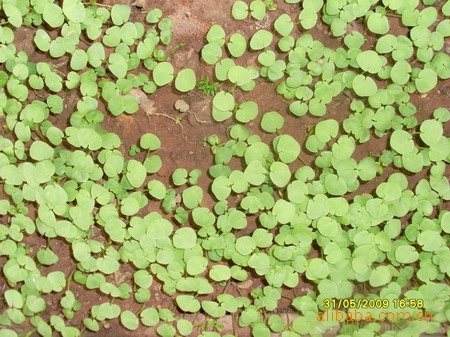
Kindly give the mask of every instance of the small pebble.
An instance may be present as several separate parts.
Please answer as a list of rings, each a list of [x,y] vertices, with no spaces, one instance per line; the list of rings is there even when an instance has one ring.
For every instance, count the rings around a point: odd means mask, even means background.
[[[137,8],[141,9],[145,7],[145,0],[138,0],[134,1],[131,5],[134,7],[138,7]]]
[[[190,107],[189,104],[187,102],[181,99],[180,99],[175,102],[175,109],[180,112],[183,113],[188,112]]]

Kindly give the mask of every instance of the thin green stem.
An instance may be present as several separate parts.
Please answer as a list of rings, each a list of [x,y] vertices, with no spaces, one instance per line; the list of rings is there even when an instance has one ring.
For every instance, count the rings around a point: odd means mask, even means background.
[[[66,290],[66,291],[70,290],[71,280],[72,282],[74,271],[75,273],[75,269],[73,269],[69,275],[67,279]]]
[[[33,329],[29,331],[23,336],[26,337],[31,337],[36,331],[37,330]]]

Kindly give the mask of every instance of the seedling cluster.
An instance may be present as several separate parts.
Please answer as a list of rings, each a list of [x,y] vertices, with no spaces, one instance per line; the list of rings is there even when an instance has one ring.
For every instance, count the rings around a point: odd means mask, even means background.
[[[0,3],[3,19],[0,29],[0,117],[3,128],[0,138],[0,179],[2,186],[0,205],[0,256],[3,310],[0,314],[0,337],[37,336],[82,337],[86,330],[97,333],[113,320],[140,336],[139,328],[154,327],[154,334],[163,337],[186,336],[218,337],[223,336],[288,337],[334,335],[342,337],[407,336],[448,333],[450,317],[450,227],[448,165],[450,158],[450,139],[445,135],[450,117],[448,107],[438,107],[426,119],[416,117],[420,111],[413,101],[436,93],[441,82],[450,79],[450,58],[446,44],[450,34],[450,1],[410,0],[285,0],[291,10],[283,12],[273,0],[235,1],[230,10],[232,19],[258,27],[248,36],[241,31],[227,32],[219,24],[211,24],[199,55],[204,67],[210,67],[215,77],[198,79],[194,68],[175,69],[168,55],[175,23],[158,8],[149,10],[143,22],[133,20],[133,8],[122,4],[110,6],[83,3],[79,0],[45,1],[4,0]],[[142,99],[169,85],[183,97],[194,90],[211,99],[211,120],[228,125],[226,138],[214,134],[205,139],[212,152],[212,164],[206,173],[198,169],[176,168],[167,182],[157,178],[165,159],[157,153],[164,145],[154,133],[142,133],[138,143],[125,150],[121,136],[103,128],[105,116],[137,115]],[[409,307],[409,311],[427,310],[433,319],[349,324],[319,319],[328,299],[422,299],[423,307]],[[255,99],[242,98],[266,81],[286,104],[286,111],[269,111]],[[30,55],[16,47],[16,33],[25,27],[32,35],[37,54]],[[315,118],[315,123],[301,139],[285,131],[288,123],[301,123],[304,118]],[[317,26],[325,27],[342,44],[335,50],[313,36]],[[357,148],[376,139],[386,139],[384,150],[357,156]],[[349,102],[339,121],[329,116],[329,105],[341,96]],[[73,271],[59,268],[62,253],[52,242],[62,242],[69,248]],[[89,307],[79,299],[79,292],[88,292],[99,300]],[[155,291],[168,298],[166,305],[152,305]],[[396,36],[392,30],[393,19],[407,32]],[[225,330],[221,320],[232,315],[233,329]],[[199,183],[202,175],[209,178],[208,190]],[[29,244],[32,238],[42,240],[40,248]],[[305,153],[314,157],[309,166],[302,158]],[[158,211],[148,211],[150,201],[159,205]],[[69,104],[72,93],[79,97],[77,104]],[[201,312],[206,324],[194,323]],[[369,194],[360,192],[368,184],[373,184]],[[211,206],[205,202],[208,192],[214,200]],[[176,106],[188,114],[189,104]],[[363,308],[376,317],[377,308]],[[254,55],[254,64],[242,60]],[[272,24],[262,27],[257,24],[266,20]]]

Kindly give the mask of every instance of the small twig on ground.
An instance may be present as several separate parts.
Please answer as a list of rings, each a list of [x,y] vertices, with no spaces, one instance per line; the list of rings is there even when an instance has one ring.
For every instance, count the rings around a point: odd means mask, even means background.
[[[201,124],[211,124],[211,122],[199,119],[195,112],[192,112],[192,114],[194,117],[196,121],[197,122]]]
[[[173,121],[176,125],[180,127],[182,131],[183,134],[184,132],[184,127],[181,123],[181,119],[173,117],[169,115],[162,113],[152,112],[147,112],[146,114],[150,125],[150,116],[152,116],[163,117]]]
[[[67,75],[58,69],[57,68],[55,65],[53,65],[52,70],[60,75],[64,77],[68,76]]]
[[[307,165],[303,158],[299,157],[298,156],[298,160],[305,165]]]

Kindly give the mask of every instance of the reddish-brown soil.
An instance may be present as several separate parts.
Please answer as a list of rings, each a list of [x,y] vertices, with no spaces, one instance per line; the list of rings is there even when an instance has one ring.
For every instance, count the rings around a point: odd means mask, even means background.
[[[175,168],[182,167],[189,169],[200,168],[203,174],[199,184],[207,190],[210,181],[206,173],[213,160],[208,147],[204,145],[204,139],[211,134],[217,134],[224,140],[228,126],[232,123],[216,123],[211,120],[210,113],[211,98],[197,91],[182,96],[170,87],[165,87],[143,101],[140,111],[134,115],[125,115],[114,118],[108,115],[103,123],[107,129],[116,132],[122,139],[124,152],[146,132],[152,132],[158,135],[162,142],[162,148],[157,152],[163,160],[163,167],[156,177],[168,184],[170,176]],[[220,24],[228,34],[239,30],[249,36],[260,27],[270,27],[270,22],[282,11],[290,13],[293,19],[297,18],[298,7],[279,1],[278,10],[269,13],[270,20],[261,23],[251,20],[237,22],[231,19],[230,10],[233,0],[178,0],[174,1],[152,0],[138,0],[134,3],[143,7],[133,7],[134,20],[143,20],[148,9],[158,7],[174,21],[174,39],[172,46],[171,61],[176,68],[191,67],[196,71],[198,79],[204,76],[212,77],[212,67],[206,65],[200,61],[199,52],[204,43],[204,37],[211,24],[216,23]],[[321,119],[307,116],[300,118],[293,118],[288,112],[288,102],[276,94],[273,85],[260,80],[255,90],[248,94],[236,93],[237,98],[253,99],[258,103],[261,112],[278,111],[284,115],[286,121],[283,132],[291,134],[300,142],[306,140],[309,129]],[[422,120],[430,117],[434,109],[441,106],[450,107],[450,81],[442,81],[433,93],[422,97],[415,95],[413,100],[418,109],[418,119]],[[109,300],[98,292],[85,290],[73,282],[70,287],[82,304],[82,309],[70,323],[81,326],[80,318],[85,317],[91,306]],[[84,332],[83,336],[112,337],[143,336],[155,336],[154,329],[141,328],[134,332],[126,331],[115,319],[99,333]],[[59,240],[51,240],[50,244],[60,257],[60,263],[42,271],[61,270],[68,276],[74,269],[68,245]],[[347,116],[350,99],[344,95],[340,95],[328,107],[328,113],[325,118],[334,118],[341,121]],[[180,117],[180,113],[175,111],[174,102],[180,97],[190,104],[190,110],[181,121],[182,128],[166,117],[158,116],[147,116],[145,112],[153,106],[154,112],[166,114],[173,117]],[[380,153],[387,145],[387,136],[358,146],[355,157],[359,159],[365,157],[369,153]],[[162,292],[156,280],[152,287],[152,298],[148,306],[166,307],[176,311],[173,300]],[[32,35],[30,29],[23,29],[16,40],[20,49],[26,50],[32,60],[42,60],[44,55],[34,52],[30,40]],[[285,290],[279,311],[288,312],[287,308],[292,298],[305,292],[311,285],[303,278],[298,287],[292,290]],[[331,37],[326,27],[320,24],[310,32],[328,47],[338,47],[342,41]],[[245,295],[254,287],[261,283],[260,279],[254,275],[247,289],[240,289],[232,282],[226,286],[228,292]],[[65,114],[54,121],[60,126],[64,125],[71,110],[78,98],[76,94],[71,94],[65,98],[67,106]],[[371,191],[393,171],[387,169],[385,173],[359,189],[358,193]],[[50,308],[47,315],[59,309],[59,296],[51,295],[46,297]],[[46,241],[36,237],[26,238],[26,242],[34,252]],[[123,267],[121,271],[114,275],[116,279],[129,280],[133,271],[131,267]],[[131,301],[117,301],[121,306],[136,312],[142,307]],[[254,65],[257,53],[249,53],[237,62]],[[266,140],[271,138],[258,131],[259,119],[248,125]],[[312,163],[314,157],[303,151],[301,161],[308,164]],[[200,315],[183,315],[190,320],[200,322],[205,319]],[[125,3],[133,5],[133,1],[119,0],[106,0],[104,4]],[[423,173],[410,177],[411,187],[424,175]],[[238,326],[227,319],[224,321],[230,332]],[[405,30],[396,23],[393,34],[403,34]],[[240,336],[248,335],[248,330],[244,329],[235,332]],[[0,277],[0,294],[5,290],[4,280]],[[208,196],[205,202],[207,206],[212,206],[212,199]],[[223,292],[225,287],[216,287],[217,293]],[[254,221],[245,232],[254,230]],[[446,133],[450,133],[450,125],[446,126]],[[149,209],[156,209],[156,204],[151,204]],[[4,259],[0,258],[0,266],[4,264]],[[374,38],[369,37],[369,45]],[[450,208],[448,203],[442,207]],[[30,327],[24,327],[23,333]]]

